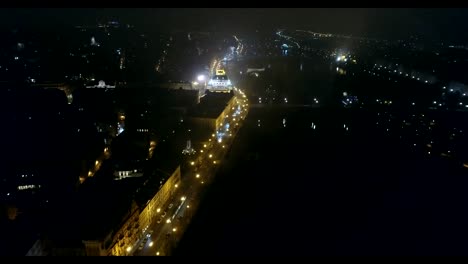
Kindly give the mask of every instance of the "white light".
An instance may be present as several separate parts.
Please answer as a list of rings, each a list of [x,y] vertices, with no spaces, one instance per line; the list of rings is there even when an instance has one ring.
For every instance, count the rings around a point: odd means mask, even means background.
[[[152,247],[154,243],[152,242],[150,242],[149,245],[149,247]]]
[[[450,88],[450,92],[453,92],[455,90],[451,89]]]

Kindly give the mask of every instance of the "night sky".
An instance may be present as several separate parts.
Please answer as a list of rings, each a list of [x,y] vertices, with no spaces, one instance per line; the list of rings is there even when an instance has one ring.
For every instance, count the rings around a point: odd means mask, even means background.
[[[397,38],[405,38],[411,35],[417,34],[429,40],[447,40],[465,42],[467,38],[464,33],[468,28],[468,9],[378,9],[350,8],[346,9],[277,8],[253,8],[249,9],[231,8],[170,8],[156,9],[152,8],[142,9],[133,8],[91,9],[65,9],[61,8],[35,9],[30,8],[26,9],[0,9],[0,21],[3,26],[9,27],[15,25],[40,27],[50,28],[59,26],[76,25],[112,19],[142,27],[149,31],[163,29],[245,30],[284,27],[294,27],[314,30],[320,32],[351,34],[361,36],[379,37],[392,39]]]

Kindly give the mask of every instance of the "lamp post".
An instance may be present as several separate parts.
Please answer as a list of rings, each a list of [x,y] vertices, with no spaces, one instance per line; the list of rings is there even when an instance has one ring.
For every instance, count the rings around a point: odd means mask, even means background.
[[[203,83],[205,89],[206,85],[206,81],[207,77],[204,75],[199,75],[197,76],[197,80],[199,83]]]
[[[200,89],[199,93],[201,96],[204,92],[206,88],[206,83],[207,85],[206,81],[207,77],[205,75],[201,74],[197,76],[197,79],[198,83],[203,84],[203,90]]]

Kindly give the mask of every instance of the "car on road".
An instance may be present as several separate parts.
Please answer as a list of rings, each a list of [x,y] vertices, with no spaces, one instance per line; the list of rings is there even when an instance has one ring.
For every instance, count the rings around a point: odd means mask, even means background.
[[[173,206],[173,203],[171,203],[168,207],[170,210]]]
[[[162,220],[162,218],[159,218],[157,221],[158,225]]]
[[[165,210],[162,214],[162,217],[164,217],[167,213]]]

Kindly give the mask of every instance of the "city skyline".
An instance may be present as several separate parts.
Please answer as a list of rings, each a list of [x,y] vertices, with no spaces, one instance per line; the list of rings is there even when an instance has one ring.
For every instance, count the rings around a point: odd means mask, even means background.
[[[145,30],[168,30],[172,29],[187,30],[194,30],[208,28],[219,30],[247,31],[257,29],[268,29],[286,27],[312,30],[338,34],[395,39],[417,36],[429,41],[449,40],[456,42],[466,42],[467,40],[463,33],[467,28],[465,21],[468,17],[467,9],[405,8],[278,8],[113,8],[102,8],[98,9],[84,8],[7,8],[2,10],[2,25],[32,27],[71,26],[116,20],[123,23],[134,24]]]

